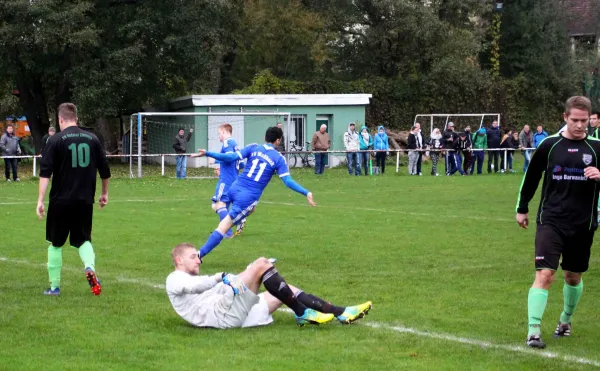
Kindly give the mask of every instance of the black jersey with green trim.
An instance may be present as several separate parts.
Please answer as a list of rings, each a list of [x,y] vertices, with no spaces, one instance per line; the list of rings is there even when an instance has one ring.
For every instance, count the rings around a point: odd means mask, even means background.
[[[541,177],[545,172],[542,188],[541,199],[537,216],[537,223],[554,225],[561,228],[585,230],[595,230],[597,226],[597,208],[600,183],[589,179],[584,175],[584,169],[589,166],[599,168],[600,140],[590,137],[580,140],[573,140],[563,137],[561,133],[548,137],[542,141],[532,156],[530,164],[524,176],[519,195],[517,206],[517,213],[528,213],[528,205],[535,193]]]
[[[93,205],[96,188],[96,173],[98,172],[102,179],[110,178],[111,174],[105,152],[99,140],[95,135],[76,126],[71,126],[52,136],[48,141],[42,153],[40,177],[47,178],[52,177],[52,184],[50,194],[50,202],[65,203],[72,203],[81,202]]]

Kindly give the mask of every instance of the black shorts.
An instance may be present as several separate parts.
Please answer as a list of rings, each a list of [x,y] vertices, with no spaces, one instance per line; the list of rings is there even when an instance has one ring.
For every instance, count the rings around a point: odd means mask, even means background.
[[[566,231],[554,226],[543,224],[537,226],[535,240],[535,267],[537,270],[542,269],[548,269],[557,270],[562,254],[562,260],[561,267],[564,271],[568,271],[576,273],[582,273],[588,270],[591,248],[595,231],[586,230],[572,231]]]
[[[46,240],[51,243],[55,247],[62,247],[65,243],[68,237],[71,246],[78,248],[86,241],[91,241],[93,209],[93,204],[85,204],[81,203],[73,204],[63,204],[49,203],[46,224]]]

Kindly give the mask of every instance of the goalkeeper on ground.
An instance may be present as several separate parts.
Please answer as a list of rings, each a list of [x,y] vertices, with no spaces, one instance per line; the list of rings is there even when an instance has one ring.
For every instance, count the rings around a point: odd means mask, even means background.
[[[177,314],[193,326],[224,329],[229,328],[264,326],[274,321],[270,315],[284,304],[294,311],[297,325],[302,326],[309,324],[325,324],[336,318],[343,324],[349,324],[365,316],[372,307],[371,302],[349,307],[339,307],[287,284],[270,261],[264,258],[257,259],[243,272],[237,275],[218,273],[211,276],[199,276],[199,268],[202,263],[194,246],[190,244],[179,244],[172,250],[171,257],[176,270],[167,277],[166,290],[172,305]],[[268,292],[257,294],[262,283]]]

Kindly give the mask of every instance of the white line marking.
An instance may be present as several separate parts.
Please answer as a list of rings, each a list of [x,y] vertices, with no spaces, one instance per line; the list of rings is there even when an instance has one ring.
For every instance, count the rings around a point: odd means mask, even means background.
[[[492,217],[481,215],[477,216],[473,215],[458,215],[456,214],[444,215],[436,213],[420,213],[402,210],[392,209],[383,209],[356,207],[336,206],[332,205],[326,206],[318,206],[318,208],[323,208],[339,210],[350,210],[385,213],[393,213],[413,216],[426,217],[432,217],[444,219],[449,218],[459,219],[490,220],[504,222],[516,222],[513,219]],[[110,199],[108,204],[115,203],[136,203],[169,202],[189,202],[190,198],[167,198],[163,199]],[[264,201],[260,200],[258,204],[276,205],[298,207],[310,207],[309,205],[284,202]],[[15,201],[13,202],[0,202],[0,206],[5,205],[35,205],[37,202],[29,201]]]
[[[537,350],[521,346],[502,344],[496,344],[491,342],[468,338],[460,337],[448,334],[439,333],[419,330],[412,328],[375,322],[361,322],[361,325],[373,328],[413,335],[462,344],[488,349],[502,350],[510,352],[550,359],[555,359],[569,363],[575,363],[592,366],[600,368],[600,361],[596,360],[553,352]],[[148,280],[131,278],[121,276],[117,276],[115,280],[121,283],[145,286],[151,288],[164,290],[166,285],[153,283]],[[40,263],[35,263],[24,260],[0,257],[0,262],[6,262],[20,264],[35,267],[46,267],[46,264]],[[63,266],[63,269],[72,272],[83,273],[83,269],[79,269]],[[293,313],[293,311],[287,308],[283,308],[279,310],[286,313]],[[105,277],[111,275],[107,274],[101,274]]]

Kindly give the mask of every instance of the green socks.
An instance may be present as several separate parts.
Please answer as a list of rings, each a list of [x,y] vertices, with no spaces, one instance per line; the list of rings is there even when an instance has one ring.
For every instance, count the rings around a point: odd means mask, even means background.
[[[49,246],[48,249],[48,265],[47,263],[49,279],[52,291],[53,290],[60,287],[60,283],[62,263],[62,248],[58,248],[53,246]]]
[[[94,251],[92,245],[89,241],[85,241],[80,247],[79,250],[79,254],[81,259],[85,266],[85,268],[90,268],[95,271],[95,256]]]
[[[564,302],[564,309],[560,317],[560,324],[571,323],[573,313],[582,295],[583,287],[583,280],[576,286],[571,286],[565,283],[563,288]]]
[[[539,335],[541,332],[541,321],[547,304],[548,296],[548,291],[540,288],[532,288],[529,290],[528,301],[528,319],[529,327],[528,336],[535,335]]]

